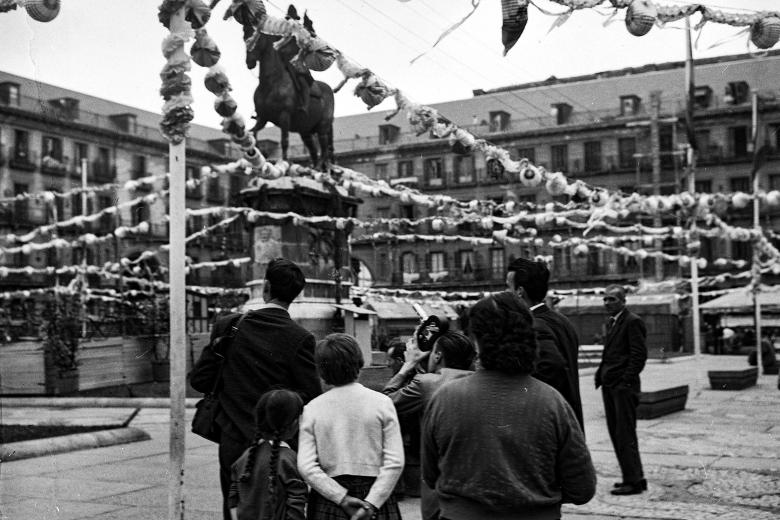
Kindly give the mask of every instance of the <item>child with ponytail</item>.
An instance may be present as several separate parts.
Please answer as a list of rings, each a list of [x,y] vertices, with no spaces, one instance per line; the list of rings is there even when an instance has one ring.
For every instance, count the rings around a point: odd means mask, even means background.
[[[303,401],[296,392],[280,389],[267,392],[260,397],[255,408],[255,434],[252,444],[233,465],[231,471],[231,485],[228,500],[233,520],[305,520],[304,512],[307,496],[307,486],[297,471],[296,454],[285,441],[291,440],[297,435],[299,420],[303,407]]]

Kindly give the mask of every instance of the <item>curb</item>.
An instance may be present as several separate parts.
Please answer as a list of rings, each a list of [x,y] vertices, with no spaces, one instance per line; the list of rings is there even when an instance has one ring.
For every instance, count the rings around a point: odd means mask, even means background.
[[[0,405],[7,407],[39,407],[62,408],[170,408],[170,398],[97,397],[0,397]],[[200,398],[186,398],[185,402],[186,408],[194,408]]]
[[[79,450],[95,448],[148,440],[152,439],[148,433],[140,429],[132,427],[119,428],[40,439],[10,443],[0,445],[0,462],[6,462]]]

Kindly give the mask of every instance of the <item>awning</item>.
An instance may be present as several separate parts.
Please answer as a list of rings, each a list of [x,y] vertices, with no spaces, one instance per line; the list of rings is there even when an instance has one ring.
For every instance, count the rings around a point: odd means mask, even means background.
[[[336,312],[335,304],[315,302],[293,302],[288,309],[290,316],[293,320],[308,319],[333,319]],[[248,301],[242,305],[242,311],[257,310],[266,304],[261,298],[256,298]]]
[[[631,309],[643,309],[644,312],[651,308],[656,309],[666,307],[663,311],[674,314],[679,312],[679,303],[680,295],[676,293],[662,293],[660,294],[630,294],[626,295],[626,305]],[[565,314],[581,311],[592,312],[594,309],[603,310],[603,295],[587,294],[582,294],[578,295],[567,295],[563,296],[557,305],[557,309]]]
[[[372,300],[366,303],[376,312],[377,316],[381,319],[410,320],[419,320],[419,316],[410,303],[390,301],[374,301]]]
[[[418,320],[422,317],[415,309],[411,302],[397,301],[382,301],[368,300],[367,305],[374,309],[380,319],[405,319]],[[450,320],[454,320],[459,318],[458,314],[451,305],[444,301],[424,301],[420,300],[413,303],[418,304],[426,315],[434,314],[445,317]]]
[[[735,288],[726,294],[700,305],[701,310],[709,312],[749,312],[753,307],[753,295],[750,287]],[[760,290],[758,294],[759,302],[764,310],[772,309],[776,309],[780,310],[780,286],[775,286],[761,285]]]
[[[722,327],[754,327],[754,316],[750,315],[725,315],[721,317],[720,322]],[[780,316],[770,316],[772,317],[762,316],[761,321],[761,327],[780,327]]]
[[[374,311],[364,307],[359,307],[354,305],[344,304],[335,304],[334,307],[340,309],[344,310],[346,312],[351,312],[355,314],[375,315],[378,314]]]

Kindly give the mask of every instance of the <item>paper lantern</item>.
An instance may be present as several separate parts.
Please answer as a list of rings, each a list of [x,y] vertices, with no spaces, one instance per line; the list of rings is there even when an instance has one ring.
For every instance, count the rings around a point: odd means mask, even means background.
[[[493,228],[493,219],[490,217],[485,217],[481,219],[481,224],[484,229],[488,230],[492,230]]]
[[[780,18],[773,16],[768,16],[759,20],[751,26],[750,35],[751,41],[760,49],[768,49],[774,46],[780,39]]]
[[[591,203],[596,206],[600,207],[606,205],[608,201],[609,196],[606,190],[597,189],[592,192],[590,199]]]
[[[589,249],[587,245],[585,244],[578,244],[573,250],[573,254],[578,257],[586,257],[589,253]]]
[[[739,209],[743,209],[747,207],[751,200],[751,196],[743,192],[738,192],[733,195],[731,201],[734,208]]]
[[[48,22],[54,19],[58,14],[60,10],[60,0],[24,0],[23,4],[30,17],[39,22]]]
[[[545,186],[549,194],[553,196],[558,196],[563,195],[565,191],[567,186],[567,182],[565,177],[559,172],[549,175],[549,176]]]
[[[140,233],[145,234],[149,232],[150,226],[148,222],[142,222],[137,226],[137,231]]]
[[[657,15],[657,11],[653,3],[648,0],[634,0],[627,9],[625,21],[629,33],[635,36],[642,36],[648,33],[654,25]]]
[[[780,206],[780,191],[776,190],[772,190],[766,194],[766,201],[769,206],[775,207]]]
[[[527,187],[534,187],[539,185],[542,181],[542,175],[540,170],[532,165],[528,164],[521,171],[519,176],[521,184]]]
[[[681,205],[685,208],[690,208],[694,206],[696,202],[692,194],[688,192],[684,192],[679,195]]]
[[[436,218],[431,221],[431,226],[433,230],[439,232],[443,230],[444,226],[444,222],[441,218]]]
[[[703,270],[707,268],[708,263],[706,259],[704,258],[699,258],[697,261],[697,266],[701,269]]]
[[[680,256],[678,260],[679,265],[682,267],[687,267],[690,265],[691,261],[690,257],[686,256]]]

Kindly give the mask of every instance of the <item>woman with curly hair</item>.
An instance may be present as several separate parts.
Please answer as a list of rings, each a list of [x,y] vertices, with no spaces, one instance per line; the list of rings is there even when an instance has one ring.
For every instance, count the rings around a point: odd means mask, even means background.
[[[560,518],[562,503],[584,504],[595,494],[596,475],[584,437],[572,408],[556,390],[531,376],[537,354],[537,343],[531,311],[516,293],[504,292],[485,297],[472,307],[469,314],[469,328],[478,350],[478,368],[474,375],[452,381],[442,386],[430,401],[423,423],[422,471],[424,480],[438,495],[442,519],[465,520],[490,518],[494,520],[515,519],[551,520]]]

